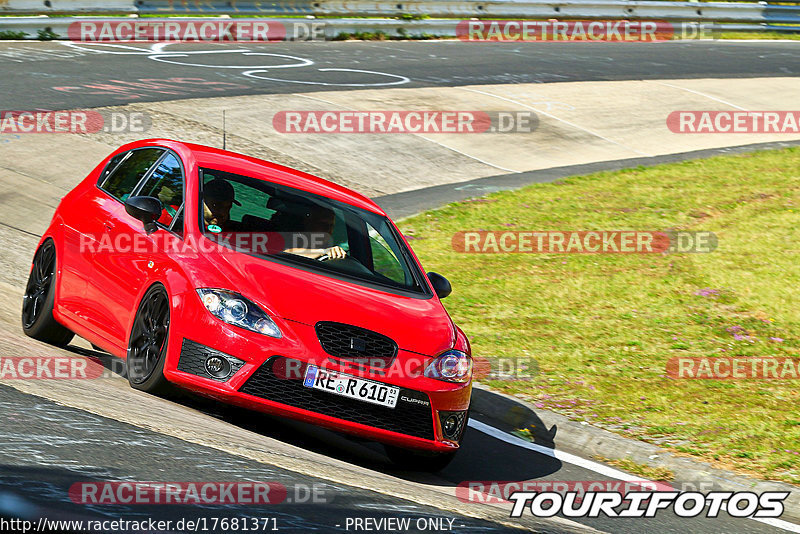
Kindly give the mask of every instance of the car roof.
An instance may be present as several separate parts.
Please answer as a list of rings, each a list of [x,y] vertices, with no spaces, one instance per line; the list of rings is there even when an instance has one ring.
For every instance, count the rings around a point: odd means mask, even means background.
[[[338,200],[369,211],[386,216],[385,212],[372,200],[350,189],[319,177],[282,165],[237,153],[208,146],[165,139],[147,139],[126,146],[127,149],[144,146],[160,146],[174,149],[178,145],[191,152],[199,166],[221,171],[234,173],[283,185]]]

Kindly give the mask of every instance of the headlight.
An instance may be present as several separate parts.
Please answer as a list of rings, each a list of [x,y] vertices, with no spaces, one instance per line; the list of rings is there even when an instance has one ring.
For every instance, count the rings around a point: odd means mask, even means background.
[[[440,355],[429,364],[424,372],[424,376],[441,380],[452,382],[467,382],[471,378],[472,370],[472,358],[463,352],[453,349]]]
[[[261,334],[276,338],[281,338],[282,334],[279,328],[267,314],[253,302],[234,292],[217,289],[197,289],[198,294],[207,310],[213,315],[224,322]]]

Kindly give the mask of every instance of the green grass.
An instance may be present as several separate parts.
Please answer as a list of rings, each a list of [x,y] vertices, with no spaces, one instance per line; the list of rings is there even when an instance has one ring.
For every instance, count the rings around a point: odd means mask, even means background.
[[[656,467],[638,463],[629,458],[619,459],[611,459],[600,456],[595,456],[596,459],[605,463],[621,469],[631,474],[654,481],[659,481],[668,482],[674,480],[674,473],[669,469],[665,467]]]
[[[714,38],[721,39],[746,39],[751,40],[755,39],[766,40],[800,40],[800,33],[786,32],[765,31],[763,32],[721,32],[718,34],[714,33]]]
[[[426,268],[446,274],[454,286],[453,294],[443,302],[471,339],[475,356],[536,358],[539,373],[529,381],[487,381],[490,386],[528,399],[538,406],[725,467],[741,469],[762,477],[800,484],[800,397],[797,380],[675,380],[665,375],[668,358],[679,356],[800,356],[800,147],[583,176],[491,195],[478,202],[463,201],[400,222]],[[453,233],[465,230],[662,230],[669,228],[714,231],[720,240],[717,251],[706,254],[583,255],[533,254],[460,254],[450,247]],[[705,287],[719,291],[696,294]]]
[[[13,31],[5,30],[0,32],[0,40],[22,40],[26,38],[27,34],[21,31]]]

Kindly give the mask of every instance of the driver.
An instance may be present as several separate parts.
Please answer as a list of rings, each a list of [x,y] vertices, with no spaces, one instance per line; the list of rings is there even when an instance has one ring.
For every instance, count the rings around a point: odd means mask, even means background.
[[[322,234],[325,240],[330,242],[335,224],[335,214],[331,209],[321,206],[314,205],[305,215],[303,225],[303,231],[311,235],[312,239],[316,235]],[[308,258],[324,260],[329,259],[342,259],[346,257],[346,252],[341,246],[332,246],[324,248],[292,248],[284,250],[284,252],[303,256]]]
[[[219,178],[215,178],[205,184],[203,188],[204,202],[203,208],[206,227],[209,231],[215,233],[237,231],[239,226],[238,222],[230,220],[230,212],[233,205],[241,206],[241,203],[235,200],[235,192],[233,186],[226,180]]]

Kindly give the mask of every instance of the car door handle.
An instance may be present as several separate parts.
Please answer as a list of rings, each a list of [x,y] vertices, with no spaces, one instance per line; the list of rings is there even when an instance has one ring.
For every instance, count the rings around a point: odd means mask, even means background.
[[[112,223],[107,221],[103,223],[105,224],[104,225],[107,230],[113,230],[115,227],[116,226]]]

